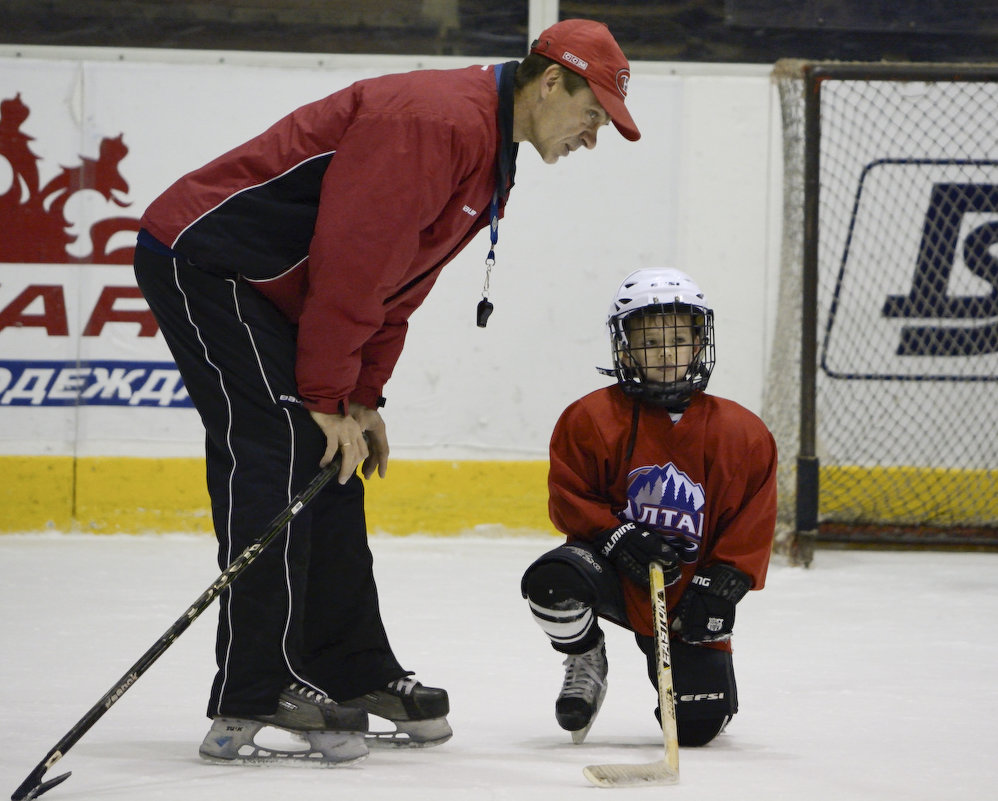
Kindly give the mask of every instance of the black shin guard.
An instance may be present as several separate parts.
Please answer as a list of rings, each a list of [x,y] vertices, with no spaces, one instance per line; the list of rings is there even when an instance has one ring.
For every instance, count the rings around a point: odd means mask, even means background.
[[[702,746],[714,739],[738,710],[737,691],[731,654],[723,650],[702,646],[695,646],[676,640],[671,640],[672,672],[676,702],[677,722],[680,746]],[[652,638],[636,635],[636,641],[648,659],[648,671],[652,684],[657,687],[657,669]]]

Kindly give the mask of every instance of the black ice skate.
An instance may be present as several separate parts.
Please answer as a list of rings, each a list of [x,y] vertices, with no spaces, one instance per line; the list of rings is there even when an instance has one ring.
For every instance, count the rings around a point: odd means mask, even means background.
[[[367,735],[369,744],[373,747],[389,746],[406,747],[432,747],[446,742],[452,735],[452,731],[446,719],[449,709],[449,698],[445,689],[426,687],[409,675],[388,683],[386,687],[343,702],[343,706],[356,707],[372,715],[388,720],[395,726],[395,730],[382,732],[369,730]]]
[[[322,766],[334,766],[352,763],[364,758],[369,753],[364,735],[368,727],[367,715],[362,709],[342,706],[312,689],[293,683],[280,694],[275,714],[241,718],[216,717],[198,752],[203,759],[222,764],[241,764],[292,763]],[[301,747],[267,747],[256,743],[257,734],[267,726],[290,733]]]
[[[581,744],[585,739],[597,715],[606,693],[608,665],[606,657],[604,640],[601,636],[599,644],[592,649],[582,654],[568,656],[564,662],[565,670],[565,678],[555,706],[556,719],[561,727],[572,733],[572,739],[575,744]]]

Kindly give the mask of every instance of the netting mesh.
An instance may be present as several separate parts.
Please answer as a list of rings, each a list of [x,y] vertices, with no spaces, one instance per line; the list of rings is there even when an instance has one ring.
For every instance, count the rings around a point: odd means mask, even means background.
[[[917,536],[920,529],[972,528],[998,530],[998,82],[962,79],[914,79],[893,65],[891,79],[879,77],[874,68],[860,79],[853,64],[850,78],[838,77],[830,67],[819,82],[820,140],[817,282],[816,454],[820,465],[819,522],[821,531],[837,531],[847,540],[849,528],[882,527],[890,537]],[[780,62],[773,74],[780,90],[784,129],[784,230],[779,319],[764,415],[781,445],[780,540],[793,535],[800,412],[799,391],[804,235],[804,83],[802,62]]]

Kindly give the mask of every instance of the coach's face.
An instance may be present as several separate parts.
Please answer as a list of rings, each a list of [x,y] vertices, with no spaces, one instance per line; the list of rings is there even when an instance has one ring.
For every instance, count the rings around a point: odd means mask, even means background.
[[[532,129],[528,139],[546,163],[553,163],[583,146],[590,150],[596,146],[598,129],[610,122],[610,118],[588,86],[581,87],[571,94],[567,91],[560,69],[555,66],[546,71],[542,77],[538,101],[534,110]]]

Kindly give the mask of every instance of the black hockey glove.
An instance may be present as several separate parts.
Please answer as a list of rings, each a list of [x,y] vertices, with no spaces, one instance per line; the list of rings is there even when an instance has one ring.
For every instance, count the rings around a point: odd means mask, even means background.
[[[680,579],[681,569],[678,556],[664,535],[647,529],[633,522],[628,521],[614,529],[608,530],[598,537],[596,541],[603,556],[613,563],[620,572],[640,586],[649,587],[649,565],[653,560],[662,564],[666,587]]]
[[[751,587],[751,580],[745,573],[728,565],[719,563],[698,571],[677,605],[671,630],[686,642],[692,644],[730,640],[735,619],[735,606]]]

